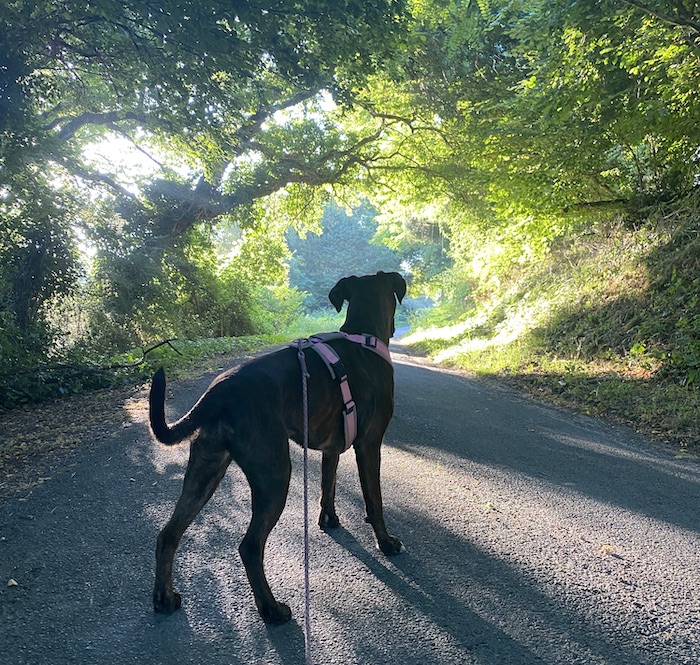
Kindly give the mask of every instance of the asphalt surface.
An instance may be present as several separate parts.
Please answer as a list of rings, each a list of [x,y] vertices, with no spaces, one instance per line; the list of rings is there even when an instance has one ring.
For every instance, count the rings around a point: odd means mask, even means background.
[[[342,527],[332,534],[311,528],[311,585],[313,660],[320,665],[443,664],[507,665],[562,664],[652,665],[700,664],[700,467],[696,459],[682,458],[622,428],[613,428],[594,419],[539,405],[509,392],[396,355],[396,413],[385,440],[382,469],[385,510],[390,532],[401,537],[408,551],[390,560],[377,551],[367,525],[352,451],[341,457],[337,504]],[[153,615],[151,597],[155,537],[178,499],[188,448],[167,449],[150,442],[143,399],[125,403],[124,425],[110,437],[85,446],[51,471],[51,480],[0,502],[0,662],[7,665],[82,664],[135,665],[304,664],[302,488],[301,451],[293,445],[293,481],[287,507],[267,546],[266,570],[275,595],[291,606],[295,618],[283,626],[267,627],[258,617],[236,548],[249,520],[249,492],[241,472],[233,466],[216,494],[186,535],[176,558],[175,586],[183,595],[183,609],[170,616]],[[167,404],[171,419],[188,409],[212,377],[176,383]],[[314,498],[318,492],[320,457],[312,452],[310,473]]]

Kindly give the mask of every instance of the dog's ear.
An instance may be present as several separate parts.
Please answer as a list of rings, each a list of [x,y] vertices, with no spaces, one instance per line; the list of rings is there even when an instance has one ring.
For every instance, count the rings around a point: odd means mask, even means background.
[[[329,293],[329,299],[338,312],[340,312],[344,301],[350,299],[350,293],[352,285],[358,278],[355,276],[343,278],[336,283]]]
[[[400,304],[401,303],[406,294],[407,289],[407,285],[405,280],[398,272],[394,272],[389,275],[392,280],[393,290]]]

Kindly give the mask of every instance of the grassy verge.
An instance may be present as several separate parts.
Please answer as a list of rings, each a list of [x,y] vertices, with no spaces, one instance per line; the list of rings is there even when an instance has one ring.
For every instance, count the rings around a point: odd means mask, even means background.
[[[12,407],[0,410],[0,497],[15,496],[16,491],[26,491],[50,479],[55,461],[82,445],[113,436],[133,424],[135,414],[141,414],[137,419],[143,420],[147,411],[147,387],[151,376],[158,367],[164,366],[169,379],[184,379],[216,371],[249,354],[286,343],[292,339],[323,330],[336,330],[340,324],[337,316],[302,317],[292,326],[273,334],[247,337],[207,339],[194,341],[176,340],[150,351],[142,361],[143,348],[104,360],[104,365],[131,365],[119,369],[94,373],[77,368],[79,375],[71,382],[65,371],[52,376],[47,372],[33,378],[39,389],[35,396],[31,396],[32,385],[25,380],[14,392],[15,402]]]
[[[488,378],[497,378],[541,398],[628,425],[686,450],[700,451],[700,209],[697,197],[653,213],[641,224],[620,223],[582,235],[557,248],[546,260],[510,275],[496,292],[476,294],[468,312],[444,308],[415,323],[421,330],[401,341],[445,364]]]
[[[202,370],[202,363],[215,362],[223,356],[238,356],[277,343],[278,337],[269,335],[234,338],[224,338],[200,340],[173,340],[154,349],[144,355],[144,349],[134,349],[129,352],[98,360],[80,357],[76,352],[69,358],[53,364],[3,376],[0,382],[0,410],[9,410],[25,404],[37,403],[98,389],[113,388],[136,384],[149,378],[158,367],[163,366],[169,376],[184,376],[189,372]]]
[[[82,394],[93,390],[134,385],[150,379],[156,369],[163,366],[169,378],[185,377],[194,373],[204,373],[224,365],[226,360],[285,343],[292,339],[323,330],[336,330],[341,323],[340,315],[328,314],[301,316],[292,324],[271,333],[252,336],[192,340],[178,339],[162,344],[150,350],[139,348],[107,358],[81,356],[77,350],[54,364],[19,372],[0,375],[0,411],[7,411],[26,404],[38,403],[71,395]]]

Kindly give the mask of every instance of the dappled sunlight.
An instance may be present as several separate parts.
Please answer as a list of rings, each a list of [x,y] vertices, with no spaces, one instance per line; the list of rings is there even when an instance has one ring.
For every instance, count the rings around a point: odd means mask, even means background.
[[[152,440],[149,455],[149,460],[156,473],[162,476],[167,474],[171,477],[182,479],[189,457],[189,453],[190,445],[187,441],[177,445],[171,446],[166,446],[157,442]]]
[[[382,472],[384,488],[394,488],[386,503],[391,527],[404,539],[410,557],[425,563],[416,579],[433,593],[460,599],[468,609],[547,662],[647,662],[642,652],[654,653],[663,644],[685,644],[694,631],[699,616],[678,600],[691,598],[700,584],[700,572],[686,564],[700,557],[700,518],[690,509],[700,494],[700,470],[692,459],[676,459],[666,450],[645,447],[631,432],[607,427],[593,419],[560,410],[547,409],[508,393],[498,393],[460,375],[424,365],[408,369],[397,363],[397,409],[385,443]],[[561,660],[562,626],[567,626],[567,659]],[[430,404],[429,418],[421,405]]]
[[[633,629],[663,609],[670,620],[658,625],[658,635],[648,637],[649,644],[696,619],[674,610],[674,599],[693,592],[700,580],[685,563],[700,556],[699,534],[670,528],[667,523],[632,510],[620,510],[570,484],[509,469],[507,464],[482,463],[444,452],[433,456],[423,447],[391,438],[385,448],[382,471],[388,527],[403,539],[407,553],[390,559],[376,551],[369,527],[363,523],[363,505],[353,453],[342,456],[339,471],[338,507],[343,527],[328,534],[311,525],[311,603],[316,657],[330,662],[338,650],[358,661],[395,662],[394,639],[385,633],[410,626],[411,643],[423,659],[440,656],[447,662],[469,662],[494,665],[515,654],[520,663],[562,663],[562,625],[567,625],[567,657],[590,663],[606,663],[605,646],[613,637],[621,596],[631,608],[623,621]],[[301,452],[292,444],[293,477],[287,506],[267,545],[266,568],[275,595],[292,607],[294,620],[270,633],[256,617],[252,594],[236,549],[250,518],[249,489],[239,469],[232,466],[213,499],[186,534],[176,559],[175,585],[183,594],[188,626],[198,638],[216,646],[232,638],[247,643],[266,663],[288,662],[276,654],[275,635],[286,635],[303,655],[303,558]],[[637,463],[654,463],[589,439],[569,437],[557,443]],[[312,452],[310,474],[313,521],[321,457]],[[670,576],[658,566],[659,550],[669,550],[679,565]],[[163,504],[149,506],[144,513],[158,524],[169,515]],[[614,646],[633,660],[639,645],[628,643]],[[150,458],[160,474],[165,468],[160,451]],[[633,581],[644,578],[653,588],[642,588]],[[168,487],[169,499],[175,500],[179,490]],[[330,644],[322,638],[328,634],[336,636]],[[352,629],[352,625],[363,625],[362,634]]]
[[[182,480],[189,457],[190,441],[186,440],[176,445],[167,446],[158,442],[150,435],[149,418],[149,407],[147,390],[145,388],[141,393],[125,401],[122,407],[130,425],[136,425],[144,428],[149,438],[142,446],[134,447],[129,451],[129,455],[134,463],[141,465],[147,464],[160,476],[168,476],[172,479]],[[176,407],[165,404],[168,411],[168,418],[173,419],[178,417],[170,411]]]
[[[520,303],[517,307],[511,308],[506,317],[495,327],[491,336],[487,337],[480,336],[480,328],[487,324],[490,316],[489,311],[483,311],[478,314],[452,326],[438,327],[432,327],[412,333],[401,340],[402,344],[410,345],[428,341],[444,341],[455,340],[454,344],[437,352],[433,358],[437,363],[448,362],[461,354],[483,350],[494,347],[504,347],[516,341],[524,334],[530,331],[541,318],[545,306],[539,302],[537,306]]]
[[[126,400],[123,405],[124,409],[130,417],[133,422],[148,424],[148,413],[149,411],[148,396],[145,390],[142,393]]]
[[[428,340],[450,340],[466,333],[467,331],[482,325],[486,323],[487,317],[486,313],[483,313],[452,325],[439,327],[433,326],[413,332],[401,338],[402,344],[413,345]]]
[[[511,329],[502,331],[493,337],[488,339],[466,339],[455,345],[439,352],[434,356],[434,360],[438,363],[448,361],[460,354],[472,351],[481,351],[496,346],[505,346],[515,341],[523,330],[515,330]]]
[[[435,658],[434,662],[461,662],[465,657],[464,649],[458,636],[452,634],[450,630],[436,622],[432,608],[439,602],[388,560],[383,571],[374,569],[382,564],[381,559],[374,559],[369,567],[357,566],[358,561],[349,560],[347,577],[343,584],[338,584],[337,573],[329,578],[314,577],[318,589],[312,596],[313,606],[322,610],[316,613],[314,618],[323,622],[325,629],[336,635],[347,634],[357,653],[361,651],[364,656],[362,662],[382,663],[392,660],[392,642],[386,639],[386,631],[391,624],[396,625],[395,614],[401,613],[401,622],[410,625],[411,641],[421,645],[422,652]],[[357,620],[365,621],[369,628],[359,633],[347,629]],[[321,662],[332,662],[333,645],[319,644],[318,653],[328,652],[327,660]],[[415,593],[421,600],[413,603],[411,596]],[[374,617],[382,617],[378,622]],[[347,553],[339,552],[345,557]]]
[[[489,396],[473,382],[424,364],[408,368],[397,353],[397,409],[383,448],[382,483],[388,529],[403,540],[407,552],[388,559],[376,549],[371,529],[364,521],[365,510],[353,451],[340,457],[337,502],[342,527],[326,533],[316,527],[321,455],[310,453],[310,554],[312,629],[316,662],[356,662],[459,662],[484,665],[586,662],[653,663],[646,657],[660,641],[674,640],[674,631],[691,632],[698,618],[677,602],[700,587],[700,574],[686,563],[700,558],[700,525],[697,518],[657,504],[662,482],[687,483],[689,500],[699,492],[700,472],[692,463],[613,441],[590,419],[579,417],[572,431],[556,427],[568,417],[528,403],[527,426],[514,427],[509,402],[504,415],[491,410],[487,424],[493,443],[485,443],[486,432],[468,418],[469,430],[452,419],[461,408],[483,413],[494,408]],[[275,596],[292,607],[293,621],[275,629],[266,628],[258,616],[237,548],[250,520],[250,490],[241,470],[233,463],[215,495],[185,534],[175,559],[174,585],[183,595],[182,611],[161,621],[163,635],[184,625],[190,638],[211,653],[228,653],[233,643],[243,645],[254,661],[286,665],[303,659],[304,576],[301,449],[291,443],[292,481],[285,511],[267,543],[265,567]],[[190,446],[164,447],[149,440],[145,435],[126,454],[134,465],[149,471],[153,490],[141,513],[156,534],[169,518],[181,488]],[[422,400],[434,390],[431,377],[446,379],[451,398],[434,403],[429,418],[414,411],[411,399]],[[625,485],[636,469],[647,482],[637,494]],[[136,423],[145,428],[144,412],[136,402],[128,408]],[[529,453],[537,446],[546,452],[546,465]],[[503,441],[517,438],[519,445],[508,454]],[[643,633],[649,624],[656,626],[653,634]],[[417,395],[409,381],[422,388]]]

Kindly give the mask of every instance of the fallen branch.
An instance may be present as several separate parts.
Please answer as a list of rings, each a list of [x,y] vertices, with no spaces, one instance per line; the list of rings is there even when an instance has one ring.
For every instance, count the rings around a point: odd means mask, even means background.
[[[182,353],[170,343],[176,340],[176,338],[171,339],[168,339],[154,345],[142,351],[142,357],[138,361],[127,364],[116,364],[106,367],[107,370],[116,369],[120,369],[136,367],[144,363],[147,355],[149,353],[162,346],[167,345],[181,357]]]

